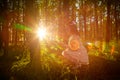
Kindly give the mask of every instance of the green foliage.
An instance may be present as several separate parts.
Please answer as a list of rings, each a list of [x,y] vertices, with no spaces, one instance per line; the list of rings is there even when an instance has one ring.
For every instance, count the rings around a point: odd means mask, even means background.
[[[30,54],[28,48],[21,46],[23,47],[17,46],[11,46],[10,51],[12,55],[12,56],[16,56],[19,57],[12,65],[11,70],[14,75],[15,76],[19,78],[22,77],[26,77],[27,79],[28,80],[34,80],[32,79],[40,80],[38,79],[47,80],[68,80],[72,77],[70,76],[74,76],[74,79],[72,80],[77,80],[76,72],[72,71],[67,65],[69,65],[64,63],[64,59],[61,54],[64,48],[60,45],[58,44],[61,42],[57,41],[53,41],[48,42],[44,41],[41,41],[40,44],[41,48],[40,49],[40,62],[38,63],[37,64],[38,67],[34,67],[34,65],[30,63]],[[118,55],[117,50],[118,45],[113,41],[114,42],[110,42],[108,47],[106,50],[106,44],[105,42],[101,42],[99,45],[91,43],[93,44],[91,49],[87,51],[90,56],[95,56],[101,58],[99,59],[103,59],[113,61],[117,60],[116,57]],[[111,53],[110,55],[111,50],[111,45],[115,45],[115,50],[112,56]],[[104,49],[100,49],[101,47],[99,46],[103,46]],[[101,62],[101,66],[102,68],[102,64]],[[36,62],[38,62],[37,60]],[[20,55],[21,54],[23,55]],[[91,59],[90,60],[91,62]]]
[[[57,78],[59,78],[61,74],[61,69],[63,65],[63,61],[61,60],[61,56],[57,55],[60,54],[59,49],[60,51],[60,46],[56,44],[52,43],[54,44],[50,44],[50,46],[48,45],[42,44],[41,47],[42,47],[41,52],[41,63],[42,65],[41,66],[43,71],[45,71],[48,76],[51,80],[56,79],[57,80]]]
[[[99,44],[98,46],[95,42],[95,46],[94,44],[90,50],[88,50],[88,53],[89,55],[100,56],[108,60],[114,60],[112,61],[118,60],[118,58],[120,54],[119,51],[120,53],[119,48],[120,47],[117,41],[115,40],[110,41],[109,43],[105,42],[104,41],[99,43]]]
[[[39,67],[34,67],[34,65],[30,63],[30,54],[28,49],[23,47],[17,47],[15,46],[10,48],[10,53],[11,51],[12,56],[19,57],[21,57],[18,60],[14,61],[11,68],[11,73],[12,71],[13,76],[15,76],[19,78],[21,75],[21,77],[26,76],[28,80],[33,80],[34,77],[38,78],[37,80],[39,79],[48,80],[48,79],[53,80],[60,80],[64,78],[66,79],[71,77],[69,76],[70,77],[66,76],[68,77],[65,76],[70,74],[70,71],[68,66],[67,68],[65,63],[64,65],[62,58],[63,59],[61,55],[61,53],[63,49],[61,46],[56,43],[49,44],[49,45],[44,42],[41,42],[40,57],[41,55],[40,59],[41,59],[40,61],[42,62],[38,63],[37,63]],[[37,75],[41,74],[40,75],[40,76]],[[46,77],[47,75],[47,79]],[[22,49],[24,50],[21,50]],[[17,55],[18,54],[20,55]]]
[[[15,59],[12,65],[11,70],[13,72],[15,72],[21,70],[25,67],[26,67],[26,66],[30,61],[30,54],[28,50],[25,46],[14,46],[10,48],[10,50],[11,54],[10,52],[11,56],[16,58],[16,61]]]

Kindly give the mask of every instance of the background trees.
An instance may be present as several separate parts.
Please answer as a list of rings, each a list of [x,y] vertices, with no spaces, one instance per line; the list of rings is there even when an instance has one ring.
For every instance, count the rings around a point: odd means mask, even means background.
[[[85,47],[87,43],[91,45],[87,46],[88,50],[88,54],[97,55],[97,57],[96,58],[92,56],[92,59],[90,55],[90,60],[93,65],[89,67],[91,67],[91,71],[93,71],[93,74],[97,72],[99,77],[100,75],[104,77],[104,69],[102,73],[101,68],[103,68],[104,67],[106,71],[106,66],[108,67],[108,74],[112,68],[114,73],[114,70],[119,71],[119,66],[117,65],[119,62],[117,63],[113,62],[109,63],[106,59],[107,58],[118,61],[120,61],[120,6],[120,0],[0,0],[0,59],[1,65],[3,64],[7,67],[1,66],[0,67],[1,73],[4,75],[8,74],[8,76],[10,75],[8,71],[11,68],[12,71],[18,74],[13,76],[20,78],[19,77],[27,76],[28,79],[32,79],[41,80],[39,79],[47,80],[46,77],[52,80],[59,80],[63,80],[60,76],[64,77],[64,75],[67,71],[65,73],[64,67],[65,69],[65,65],[62,64],[61,55],[60,57],[61,52],[66,46],[68,38],[71,34],[78,34],[82,40]],[[36,39],[36,34],[34,34],[34,29],[35,31],[38,27],[42,27],[46,28],[48,33],[47,37],[44,41]],[[32,63],[33,60],[33,64],[29,65],[26,64],[30,63],[29,56],[31,60]],[[113,68],[113,63],[114,63],[116,68],[114,69]],[[97,67],[101,69],[93,70]],[[101,61],[104,59],[106,61]],[[107,66],[108,64],[112,66]],[[97,75],[95,74],[94,78]],[[37,67],[33,67],[33,65],[35,66]],[[41,55],[38,54],[40,53]],[[38,60],[40,59],[41,61]],[[57,79],[56,78],[58,75]]]
[[[0,12],[1,10],[0,17],[0,34],[1,42],[0,40],[1,48],[3,47],[4,48],[4,52],[7,53],[7,47],[11,45],[21,45],[27,43],[25,42],[30,40],[31,39],[27,37],[29,36],[30,37],[29,31],[28,31],[24,29],[21,30],[16,28],[15,25],[16,24],[20,24],[28,27],[32,29],[34,29],[40,25],[44,25],[45,27],[49,29],[49,34],[53,34],[53,32],[56,36],[59,35],[59,37],[63,38],[64,41],[67,41],[67,39],[71,33],[79,34],[81,38],[84,42],[88,41],[89,42],[102,41],[109,42],[114,40],[118,42],[120,37],[120,25],[119,27],[120,21],[120,1],[118,0],[73,0],[46,0],[29,0],[31,1],[25,0],[1,0],[0,3]],[[50,35],[51,38],[54,38],[55,36]]]

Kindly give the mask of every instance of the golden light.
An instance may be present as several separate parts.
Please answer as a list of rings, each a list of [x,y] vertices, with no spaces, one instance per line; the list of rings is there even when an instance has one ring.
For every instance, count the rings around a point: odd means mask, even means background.
[[[47,33],[45,28],[38,28],[37,31],[37,36],[38,36],[40,40],[42,40],[46,37]]]
[[[86,44],[91,45],[93,44],[89,42]]]
[[[88,44],[87,47],[89,50],[93,48],[93,44],[89,42],[86,44]]]

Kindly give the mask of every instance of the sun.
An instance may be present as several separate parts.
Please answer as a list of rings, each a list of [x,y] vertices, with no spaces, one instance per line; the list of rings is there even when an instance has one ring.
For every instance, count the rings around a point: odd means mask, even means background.
[[[47,33],[45,28],[38,28],[37,31],[37,36],[38,36],[40,40],[42,40],[46,37]]]

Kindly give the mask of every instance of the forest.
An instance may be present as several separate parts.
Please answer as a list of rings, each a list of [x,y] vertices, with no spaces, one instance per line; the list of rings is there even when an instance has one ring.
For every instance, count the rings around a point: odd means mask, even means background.
[[[0,80],[71,80],[71,74],[75,76],[74,80],[78,80],[76,75],[64,64],[64,60],[61,54],[63,50],[67,47],[68,42],[67,42],[70,35],[75,34],[79,35],[80,39],[87,50],[89,57],[89,70],[87,80],[119,80],[120,78],[120,21],[120,0],[0,0]]]

